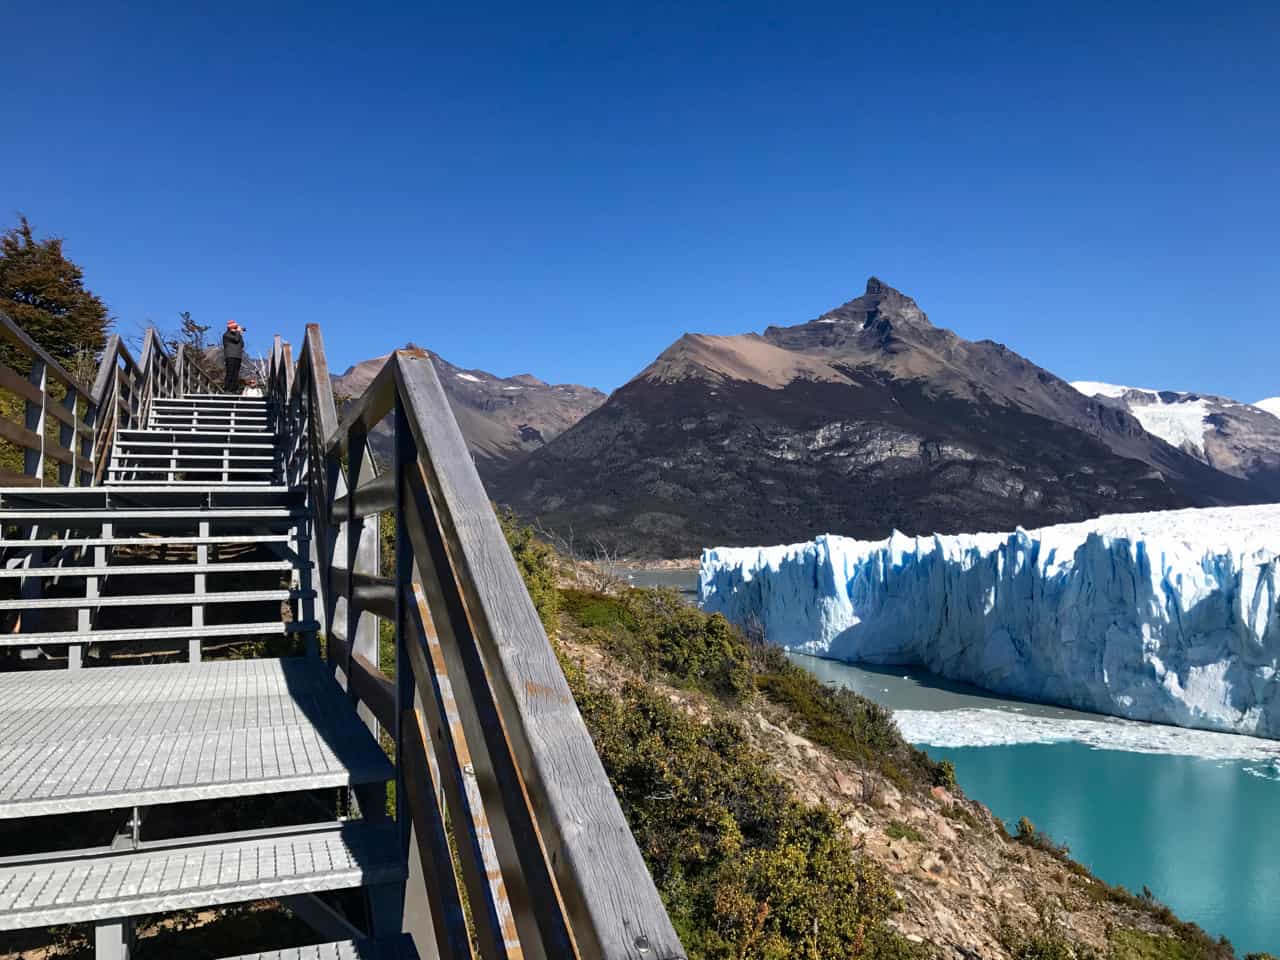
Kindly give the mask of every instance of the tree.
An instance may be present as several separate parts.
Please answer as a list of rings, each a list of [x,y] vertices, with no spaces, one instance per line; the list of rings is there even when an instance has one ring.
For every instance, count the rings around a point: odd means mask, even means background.
[[[180,321],[179,335],[181,342],[186,346],[198,352],[202,355],[208,346],[206,335],[210,329],[210,325],[200,325],[194,321],[189,311],[183,311],[179,313]]]
[[[21,216],[17,226],[0,235],[0,307],[30,336],[56,359],[68,362],[90,350],[95,355],[104,348],[112,321],[102,300],[84,287],[82,269],[63,255],[62,239],[54,237],[37,240],[27,217]]]

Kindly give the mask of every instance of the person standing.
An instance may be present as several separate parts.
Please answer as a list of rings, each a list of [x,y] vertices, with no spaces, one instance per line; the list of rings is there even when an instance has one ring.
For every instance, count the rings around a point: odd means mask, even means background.
[[[222,344],[225,366],[225,374],[224,391],[229,392],[239,392],[239,375],[243,357],[244,342],[243,337],[244,328],[233,320],[227,320],[227,329],[222,338]]]

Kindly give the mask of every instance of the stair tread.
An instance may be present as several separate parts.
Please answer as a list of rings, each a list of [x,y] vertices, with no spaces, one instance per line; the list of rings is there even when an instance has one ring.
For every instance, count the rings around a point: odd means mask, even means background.
[[[86,633],[75,631],[36,632],[28,633],[0,633],[0,646],[12,647],[57,644],[91,644],[107,642],[167,640],[279,634],[290,632],[317,632],[320,625],[314,621],[285,622],[273,620],[268,621],[196,626],[103,629],[93,629]]]
[[[0,610],[80,609],[85,608],[172,605],[176,607],[188,607],[197,603],[201,605],[233,603],[246,603],[298,599],[315,595],[315,591],[279,589],[273,590],[206,592],[201,594],[187,593],[167,593],[163,594],[96,597],[91,598],[85,597],[26,598],[0,601]]]
[[[391,765],[322,660],[302,657],[9,673],[0,673],[0,819],[78,811],[313,789],[383,781],[392,775]],[[4,871],[0,867],[0,924],[5,907]]]
[[[136,851],[104,854],[90,858],[54,860],[0,867],[0,930],[83,922],[348,888],[401,880],[405,874],[393,822],[353,822],[308,832],[172,846],[150,845]]]
[[[287,560],[271,560],[273,561],[188,563],[134,564],[120,564],[103,566],[75,565],[70,564],[58,566],[0,569],[0,579],[21,579],[31,577],[66,577],[160,575],[204,573],[208,574],[283,571],[295,568],[295,563]],[[33,605],[39,606],[40,600],[32,600]]]
[[[411,937],[406,933],[397,937],[383,940],[348,940],[235,956],[224,960],[419,960],[419,955]]]
[[[20,539],[0,540],[0,549],[24,549],[38,547],[63,548],[101,546],[187,546],[229,544],[285,543],[292,541],[291,534],[257,534],[253,535],[174,536],[158,535],[143,537],[130,536],[114,537]]]
[[[220,519],[289,518],[300,518],[304,516],[303,511],[289,507],[276,507],[272,508],[223,506],[210,508],[188,509],[175,509],[164,507],[145,509],[89,509],[50,507],[18,509],[0,509],[0,519],[16,522],[46,517],[68,520],[75,519],[106,520],[177,520],[204,519],[215,521]],[[31,488],[0,488],[0,497],[7,493]]]

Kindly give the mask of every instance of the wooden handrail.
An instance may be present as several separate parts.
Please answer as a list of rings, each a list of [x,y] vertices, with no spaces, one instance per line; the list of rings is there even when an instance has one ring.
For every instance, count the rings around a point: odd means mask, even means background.
[[[364,393],[338,417],[319,327],[309,324],[295,365],[286,343],[275,343],[270,358],[269,389],[282,431],[289,481],[306,488],[329,656],[354,698],[364,703],[396,743],[398,822],[406,855],[413,825],[424,882],[406,891],[406,924],[448,960],[472,957],[465,914],[483,960],[526,958],[613,960],[677,960],[685,955],[629,828],[501,531],[429,357],[419,350],[393,352]],[[392,571],[382,571],[367,545],[378,528],[377,510],[395,512],[396,554]],[[390,618],[395,624],[395,680],[377,662],[376,620]],[[392,424],[393,456],[374,470],[367,437],[388,418]],[[452,829],[460,875],[455,875],[444,823]]]
[[[47,465],[56,463],[54,484],[61,486],[91,485],[94,475],[94,426],[98,407],[89,388],[74,377],[40,346],[8,315],[0,310],[0,335],[29,361],[31,369],[25,377],[0,362],[0,385],[23,401],[24,412],[22,424],[0,418],[0,436],[23,451],[23,467],[21,473],[0,469],[0,485],[46,486],[51,482]],[[62,386],[64,396],[55,399],[50,392],[51,381]],[[49,417],[57,421],[57,440],[50,436]]]

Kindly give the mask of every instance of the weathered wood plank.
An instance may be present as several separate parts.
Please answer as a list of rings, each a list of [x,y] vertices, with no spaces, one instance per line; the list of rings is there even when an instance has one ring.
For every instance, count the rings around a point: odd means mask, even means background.
[[[17,473],[7,470],[0,469],[0,486],[41,486],[42,482],[41,478]]]
[[[348,502],[353,501],[351,514],[358,518],[363,518],[393,509],[395,505],[395,476],[390,470],[363,482],[356,490],[335,499],[331,512],[331,522],[336,523],[345,522],[348,517]]]
[[[441,529],[451,569],[465,605],[465,615],[455,628],[469,627],[490,669],[489,679],[527,790],[537,798],[536,820],[575,936],[584,954],[609,960],[670,960],[686,956],[658,895],[522,581],[429,358],[399,350],[394,366],[419,454],[422,480]]]
[[[400,753],[404,768],[402,773],[426,888],[428,910],[441,960],[469,960],[473,957],[465,916],[452,865],[452,859],[444,817],[437,801],[438,793],[427,758],[424,733],[420,717],[415,711],[407,710],[402,713]]]
[[[50,355],[42,348],[13,320],[5,313],[0,310],[0,335],[14,343],[29,356],[43,362],[50,376],[65,386],[85,392],[87,388],[77,381]]]
[[[524,957],[490,828],[484,809],[483,800],[441,647],[422,588],[416,583],[404,586],[408,630],[402,641],[422,706],[430,736],[454,832],[456,846],[482,956],[512,960]]]
[[[360,653],[350,653],[348,642],[330,629],[327,639],[327,656],[331,663],[343,668],[344,672],[350,667],[347,677],[348,690],[367,706],[380,725],[387,730],[396,729],[395,682]]]
[[[7,419],[0,416],[0,437],[28,450],[39,450],[41,446],[41,436],[37,433]]]
[[[353,576],[346,568],[334,565],[329,572],[331,589],[355,604],[361,609],[388,620],[395,620],[395,596],[396,582],[394,578],[357,572]]]
[[[22,398],[36,403],[40,402],[41,396],[39,388],[33,384],[24,376],[19,374],[3,363],[0,363],[0,386]]]

